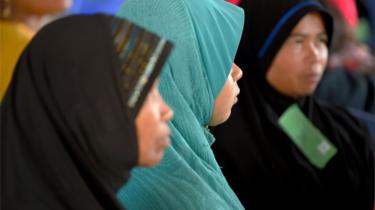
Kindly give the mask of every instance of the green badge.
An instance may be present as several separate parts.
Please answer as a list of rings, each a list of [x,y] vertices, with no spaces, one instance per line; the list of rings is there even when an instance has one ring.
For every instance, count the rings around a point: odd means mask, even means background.
[[[320,169],[323,169],[329,161],[337,152],[336,147],[328,140],[320,130],[313,125],[296,104],[294,104],[287,109],[279,119],[278,122],[281,126],[284,131],[296,145],[299,149],[313,165]]]

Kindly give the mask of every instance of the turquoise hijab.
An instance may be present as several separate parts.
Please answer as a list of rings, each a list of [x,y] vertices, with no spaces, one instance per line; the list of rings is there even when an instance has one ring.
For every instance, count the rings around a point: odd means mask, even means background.
[[[170,124],[172,144],[167,150],[161,163],[153,168],[138,168],[134,170],[128,184],[120,189],[117,195],[119,199],[127,209],[243,209],[243,207],[229,186],[217,163],[210,147],[214,139],[205,126],[209,122],[213,109],[214,101],[223,87],[228,77],[241,36],[244,18],[242,9],[222,0],[126,0],[118,15],[126,18],[174,42],[175,47],[164,67],[160,80],[160,92],[164,98],[174,111],[175,115]]]

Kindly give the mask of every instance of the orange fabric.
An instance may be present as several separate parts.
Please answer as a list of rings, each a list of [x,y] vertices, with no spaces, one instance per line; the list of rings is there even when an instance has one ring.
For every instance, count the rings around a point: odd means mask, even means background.
[[[31,39],[34,34],[35,33],[23,24],[14,22],[6,21],[0,21],[0,102],[1,102],[12,77],[14,69],[20,55],[25,47]]]

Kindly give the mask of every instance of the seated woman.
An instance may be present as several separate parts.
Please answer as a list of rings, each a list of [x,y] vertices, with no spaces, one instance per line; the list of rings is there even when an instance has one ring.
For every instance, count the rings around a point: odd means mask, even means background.
[[[39,32],[23,53],[18,63],[15,74],[1,108],[1,154],[0,158],[1,174],[1,209],[23,210],[27,209],[50,210],[72,209],[76,210],[123,209],[116,199],[115,194],[118,188],[128,181],[130,170],[135,166],[153,166],[160,161],[169,142],[169,130],[167,122],[174,115],[158,93],[156,80],[171,48],[171,43],[125,20],[103,15],[77,16],[62,19],[51,24]],[[125,38],[124,34],[131,36],[131,40]]]
[[[328,47],[331,39],[332,23],[331,17],[317,1],[287,0],[280,1],[268,0],[252,0],[243,2],[246,16],[243,38],[236,61],[240,67],[244,68],[244,80],[240,83],[241,93],[238,106],[234,108],[231,118],[223,125],[214,129],[214,134],[217,139],[214,150],[219,162],[223,167],[224,174],[246,208],[257,209],[372,209],[374,202],[374,153],[373,144],[365,127],[343,108],[326,105],[318,101],[312,96],[326,66],[328,55]]]
[[[126,186],[119,191],[118,197],[127,209],[244,209],[227,183],[215,158],[210,147],[214,140],[207,128],[208,125],[216,125],[225,121],[229,116],[239,90],[236,83],[242,74],[241,70],[232,63],[238,46],[242,30],[243,13],[241,9],[223,0],[126,0],[119,14],[173,41],[175,48],[166,64],[160,80],[160,91],[163,97],[172,108],[175,114],[170,124],[172,143],[159,165],[149,169],[137,169],[133,171],[134,176]]]

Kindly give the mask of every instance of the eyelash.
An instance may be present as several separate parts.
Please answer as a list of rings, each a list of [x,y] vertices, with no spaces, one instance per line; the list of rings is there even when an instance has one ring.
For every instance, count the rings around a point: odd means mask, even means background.
[[[319,37],[318,42],[321,43],[327,44],[328,42],[329,41],[325,38],[320,38]],[[301,44],[305,41],[301,39],[296,39],[295,38],[294,43]]]
[[[319,41],[324,43],[325,44],[329,43],[327,42],[329,41],[325,38],[320,38]]]

